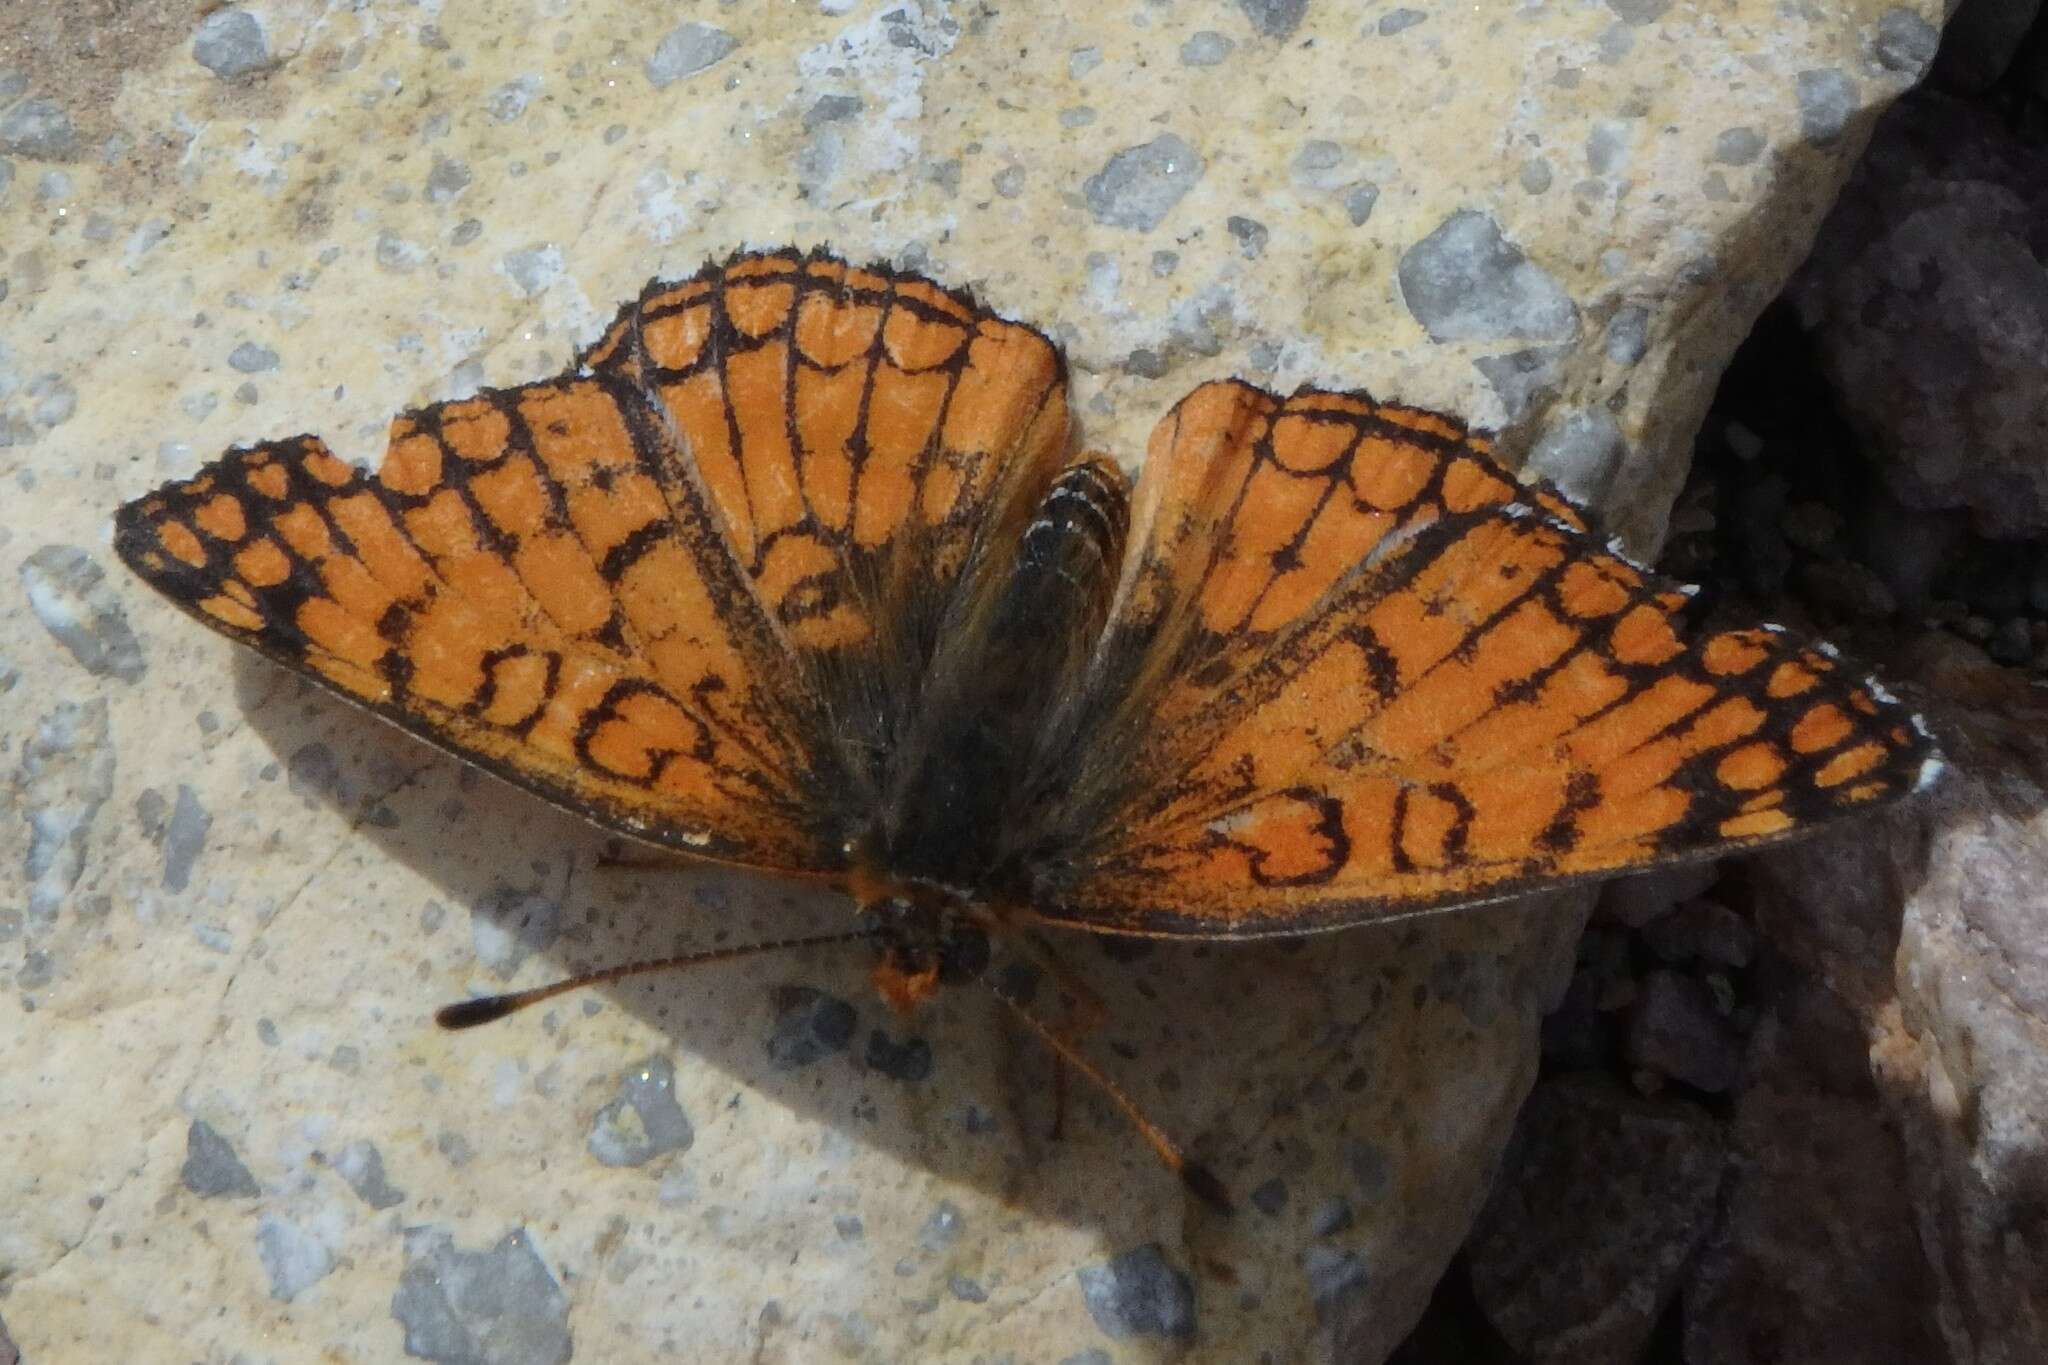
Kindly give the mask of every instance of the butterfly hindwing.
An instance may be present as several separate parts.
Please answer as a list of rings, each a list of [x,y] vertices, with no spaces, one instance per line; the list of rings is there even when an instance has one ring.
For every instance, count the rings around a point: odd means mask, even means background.
[[[666,415],[727,526],[737,559],[808,674],[856,768],[902,736],[930,661],[940,624],[980,539],[1013,532],[1065,458],[1068,433],[1064,364],[1046,339],[920,277],[789,251],[741,257],[676,284],[653,283],[584,357],[589,369],[633,383]]]
[[[1181,616],[1184,632],[1155,631],[1152,648],[1172,649],[1171,666],[1140,656],[1131,708],[1183,720],[1085,732],[1073,748],[1077,788],[1097,794],[1090,827],[1057,840],[1065,855],[1041,857],[1033,894],[1042,919],[1116,931],[1241,936],[1293,932],[1475,901],[1767,840],[1913,787],[1929,745],[1905,710],[1822,651],[1770,629],[1691,635],[1680,615],[1685,593],[1611,553],[1547,491],[1525,489],[1447,422],[1437,441],[1348,442],[1324,468],[1345,471],[1304,491],[1266,471],[1287,466],[1274,418],[1207,443],[1185,421],[1200,392],[1164,423],[1154,450],[1221,469],[1146,469],[1137,494],[1138,527],[1155,541],[1130,547],[1126,586],[1162,562],[1150,599],[1127,591],[1125,629]],[[1317,562],[1315,527],[1347,522],[1362,529],[1331,564]],[[1189,511],[1164,519],[1147,478],[1197,489]],[[1273,412],[1335,408],[1334,395],[1303,394],[1285,403],[1249,391]],[[1315,574],[1320,593],[1304,606],[1282,594],[1288,573]],[[1274,489],[1245,520],[1243,495],[1263,474]],[[1087,754],[1114,755],[1114,772],[1091,774]],[[1255,524],[1283,504],[1297,509],[1277,527]],[[1175,528],[1198,528],[1175,547]]]

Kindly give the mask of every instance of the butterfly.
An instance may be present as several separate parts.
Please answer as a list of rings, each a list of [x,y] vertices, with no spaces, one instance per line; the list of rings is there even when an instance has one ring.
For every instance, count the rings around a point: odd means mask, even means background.
[[[342,462],[312,435],[251,445],[119,509],[115,546],[136,574],[198,620],[425,739],[621,836],[836,887],[859,914],[844,935],[873,943],[877,990],[904,1011],[951,983],[984,980],[1065,1060],[1102,1085],[1174,1171],[1215,1203],[1228,1196],[1080,1052],[1077,1024],[1038,1017],[989,968],[1005,952],[1058,969],[1044,931],[1223,939],[1302,934],[1435,912],[1767,844],[1913,791],[1938,762],[1919,720],[1830,649],[1768,626],[1705,633],[1687,622],[1688,591],[1629,562],[1553,487],[1516,478],[1458,418],[1348,392],[1203,383],[1158,423],[1134,489],[1108,455],[1074,452],[1064,358],[1044,335],[916,274],[782,249],[734,256],[681,282],[651,282],[562,376],[404,413],[374,475]],[[450,1006],[444,1024],[478,1024],[561,988],[661,964],[636,964],[549,987]],[[695,954],[693,963],[786,944]]]

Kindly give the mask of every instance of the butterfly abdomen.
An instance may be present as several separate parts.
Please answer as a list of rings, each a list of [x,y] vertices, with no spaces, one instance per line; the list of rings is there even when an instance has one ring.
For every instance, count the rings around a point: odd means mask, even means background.
[[[1114,463],[1094,458],[1071,465],[1055,478],[1013,544],[988,561],[962,628],[934,663],[917,734],[902,750],[889,789],[882,857],[893,873],[975,886],[989,874],[1008,803],[1020,784],[1048,712],[1073,684],[1105,620],[1117,575],[1128,518],[1128,487]]]

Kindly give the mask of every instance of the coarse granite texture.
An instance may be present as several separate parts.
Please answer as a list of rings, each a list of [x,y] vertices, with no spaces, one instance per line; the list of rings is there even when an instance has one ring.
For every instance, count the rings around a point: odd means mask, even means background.
[[[528,1361],[664,1359],[1377,1360],[1401,1337],[1467,1227],[1534,1070],[1535,1019],[1567,973],[1578,908],[1515,906],[1293,945],[1068,949],[1111,1006],[1097,1055],[1240,1193],[1234,1220],[1191,1205],[1100,1097],[1077,1089],[1063,1140],[1052,1142],[1049,1064],[978,992],[899,1022],[874,1000],[858,953],[781,957],[584,993],[475,1035],[441,1035],[428,1015],[445,999],[656,952],[837,924],[844,909],[738,874],[603,867],[603,834],[436,754],[194,628],[124,576],[107,547],[112,507],[235,443],[310,429],[368,460],[397,409],[553,373],[640,284],[743,245],[816,244],[923,268],[1049,330],[1069,351],[1086,438],[1134,465],[1157,414],[1204,378],[1330,383],[1463,411],[1608,515],[1636,551],[1654,547],[1694,429],[1729,350],[1796,261],[1878,111],[1918,73],[1940,5],[1595,2],[1386,6],[1291,0],[1042,8],[905,0],[706,4],[273,3],[212,9],[152,1],[0,15],[0,570],[14,594],[0,620],[1,867],[0,1314],[26,1360]]]

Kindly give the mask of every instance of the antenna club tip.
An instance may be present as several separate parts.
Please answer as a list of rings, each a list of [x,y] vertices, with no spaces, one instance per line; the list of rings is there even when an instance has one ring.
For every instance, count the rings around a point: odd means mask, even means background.
[[[1181,1167],[1179,1173],[1182,1183],[1214,1209],[1227,1216],[1235,1213],[1235,1205],[1226,1186],[1216,1175],[1205,1166],[1194,1162],[1186,1162]]]
[[[496,1021],[513,1012],[519,1003],[515,996],[494,995],[474,998],[445,1006],[435,1012],[435,1022],[444,1029],[455,1030],[470,1028]]]

